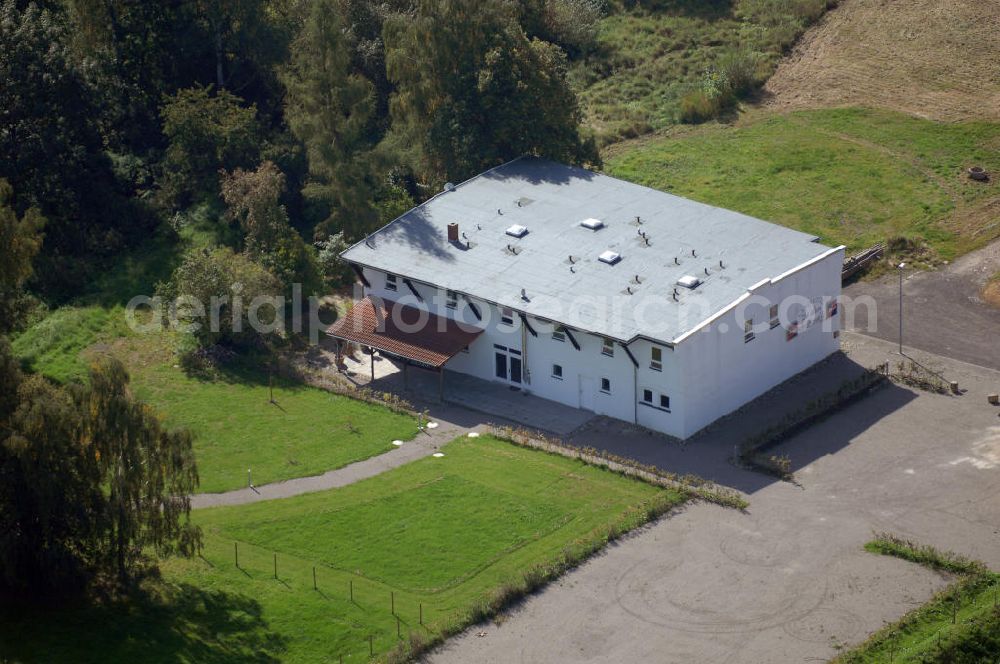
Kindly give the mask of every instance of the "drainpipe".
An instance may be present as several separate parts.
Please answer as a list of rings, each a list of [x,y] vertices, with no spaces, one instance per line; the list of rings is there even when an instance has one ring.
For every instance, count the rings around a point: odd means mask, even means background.
[[[522,379],[525,385],[531,385],[529,364],[528,361],[528,337],[526,327],[522,319],[520,326],[522,338]]]
[[[638,411],[637,374],[638,368],[633,362],[633,398],[634,420],[634,424],[638,425]]]

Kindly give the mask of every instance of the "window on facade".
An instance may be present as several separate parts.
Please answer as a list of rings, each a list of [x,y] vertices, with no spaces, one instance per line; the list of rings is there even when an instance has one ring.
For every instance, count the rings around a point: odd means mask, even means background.
[[[552,339],[555,341],[564,342],[566,334],[566,328],[563,326],[559,326],[555,328],[552,334]]]
[[[795,338],[798,334],[798,321],[790,323],[786,332],[786,341],[790,341]]]
[[[505,307],[501,307],[501,323],[508,325],[513,325],[513,318],[514,314],[512,309]]]
[[[563,370],[562,366],[557,364],[553,364],[552,369],[552,376],[555,378],[562,379],[563,375]]]
[[[838,312],[838,303],[836,299],[830,301],[827,305],[826,318],[829,318],[836,315]]]
[[[645,403],[652,404],[653,400],[653,394],[652,390],[644,389],[643,392],[643,400]]]
[[[610,357],[614,355],[614,340],[607,338],[603,338],[602,354]]]
[[[453,291],[448,290],[446,293],[446,307],[450,309],[457,309],[458,294]]]
[[[755,335],[753,330],[754,324],[753,318],[745,320],[744,331],[744,338],[745,344],[755,339]]]
[[[661,409],[670,410],[670,400],[669,396],[661,394],[659,398],[659,405]]]
[[[611,390],[611,386],[609,378],[601,378],[601,391],[605,393],[609,393],[610,395]]]
[[[397,291],[397,276],[393,274],[386,274],[386,282],[385,286],[387,290]]]
[[[770,325],[770,329],[774,329],[780,325],[779,314],[779,309],[778,305],[771,305],[769,311]]]
[[[651,354],[650,369],[657,371],[662,371],[662,348],[654,346],[651,349]]]

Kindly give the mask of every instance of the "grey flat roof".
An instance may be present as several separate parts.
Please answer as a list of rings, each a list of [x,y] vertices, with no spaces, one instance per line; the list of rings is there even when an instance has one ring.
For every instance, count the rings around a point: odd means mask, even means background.
[[[743,215],[582,169],[526,156],[493,169],[436,196],[408,212],[341,254],[345,260],[458,292],[592,333],[628,342],[639,336],[670,342],[731,303],[761,281],[781,275],[829,251],[816,237]],[[678,300],[673,300],[676,281],[687,274],[703,281],[694,289],[678,287]],[[454,245],[447,241],[447,224],[455,222],[466,239]],[[579,225],[586,218],[600,219],[606,226],[594,232]],[[515,223],[527,227],[528,233],[519,239],[504,232]],[[608,249],[622,256],[613,266],[597,260]]]

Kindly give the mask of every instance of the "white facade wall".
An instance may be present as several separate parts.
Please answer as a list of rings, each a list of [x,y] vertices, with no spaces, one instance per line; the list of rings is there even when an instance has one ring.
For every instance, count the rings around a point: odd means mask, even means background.
[[[473,345],[446,364],[448,369],[491,381],[499,380],[495,374],[496,345],[519,352],[522,363],[522,389],[544,398],[637,424],[684,439],[839,349],[839,314],[825,321],[829,301],[839,298],[843,248],[788,274],[759,284],[747,296],[671,346],[639,338],[628,345],[639,366],[635,366],[621,345],[615,342],[612,357],[603,354],[603,338],[576,330],[569,331],[581,347],[578,351],[568,338],[559,342],[552,337],[553,324],[529,317],[528,321],[538,336],[530,334],[515,311],[513,325],[503,324],[497,306],[472,298],[483,319],[476,318],[462,295],[455,310],[445,307],[445,292],[431,285],[412,282],[424,301],[417,300],[398,274],[396,291],[386,289],[386,274],[368,267],[362,268],[370,286],[367,293],[424,309],[485,329]],[[783,325],[770,329],[769,305],[783,302],[791,306],[782,306],[783,320],[798,320],[812,308],[819,308],[818,319],[807,327],[808,316],[800,324],[799,334],[789,341]],[[754,318],[754,339],[745,343],[743,329],[746,318]],[[661,348],[662,366],[658,371],[651,368],[652,346]],[[562,377],[554,376],[553,365],[562,367]],[[669,397],[669,408],[661,407],[661,396]],[[602,391],[602,379],[608,379],[610,391]],[[651,404],[644,399],[647,389],[652,397]]]

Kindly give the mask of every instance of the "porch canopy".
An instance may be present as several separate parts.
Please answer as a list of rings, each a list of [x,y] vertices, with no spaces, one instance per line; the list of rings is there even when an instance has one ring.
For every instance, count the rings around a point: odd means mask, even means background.
[[[327,331],[328,336],[366,346],[385,354],[402,358],[408,361],[440,370],[446,362],[471,344],[483,331],[466,325],[460,325],[451,319],[434,315],[417,308],[381,298],[364,297],[344,316],[336,321]]]

